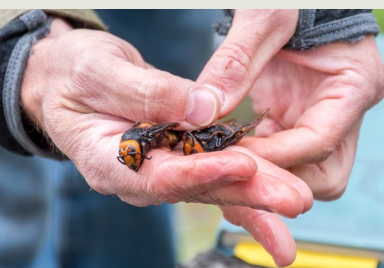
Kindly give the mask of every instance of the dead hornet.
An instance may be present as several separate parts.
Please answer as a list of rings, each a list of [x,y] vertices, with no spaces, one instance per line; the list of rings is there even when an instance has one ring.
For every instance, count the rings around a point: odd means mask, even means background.
[[[237,123],[234,119],[217,124],[211,126],[207,128],[190,132],[184,132],[182,135],[183,145],[183,149],[184,155],[188,155],[197,153],[217,151],[222,150],[228,146],[233,145],[237,143],[247,134],[264,120],[268,113],[270,109],[266,109],[255,121],[249,124],[241,125]]]
[[[179,141],[182,133],[171,129],[178,127],[179,123],[174,123],[158,124],[150,122],[143,122],[139,121],[134,124],[132,128],[126,131],[122,136],[119,148],[119,156],[117,156],[118,161],[127,166],[134,171],[138,171],[142,164],[144,159],[151,159],[151,157],[147,157],[149,150],[155,148],[159,148],[165,146],[171,149],[175,147]]]

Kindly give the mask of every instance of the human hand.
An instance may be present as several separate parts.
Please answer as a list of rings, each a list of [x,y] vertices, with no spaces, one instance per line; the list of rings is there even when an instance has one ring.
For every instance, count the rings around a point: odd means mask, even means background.
[[[138,119],[160,122],[179,121],[184,128],[191,129],[211,123],[219,116],[219,103],[214,93],[198,84],[154,69],[147,65],[136,50],[125,42],[104,32],[81,30],[73,31],[60,20],[55,20],[51,35],[34,45],[33,52],[28,61],[22,86],[22,106],[38,127],[44,131],[59,149],[73,161],[91,187],[102,194],[116,194],[124,201],[132,205],[143,206],[165,202],[196,202],[221,205],[228,219],[239,221],[267,248],[280,264],[291,262],[293,257],[293,240],[286,228],[272,212],[270,217],[263,217],[259,224],[254,225],[253,219],[265,211],[271,211],[289,217],[294,217],[310,208],[313,200],[311,191],[301,180],[243,148],[234,146],[221,152],[183,156],[177,151],[151,150],[152,160],[146,161],[137,173],[118,163],[116,156],[121,136]],[[192,108],[188,106],[192,88],[208,95],[192,103]],[[250,216],[242,214],[248,208]]]
[[[116,159],[118,148],[122,134],[138,119],[159,122],[179,122],[183,127],[191,129],[211,123],[218,117],[218,101],[214,93],[198,84],[152,68],[145,63],[138,52],[127,43],[107,33],[87,30],[73,30],[61,20],[56,20],[52,26],[52,34],[34,45],[33,52],[28,61],[22,86],[21,96],[23,107],[39,128],[45,132],[59,149],[73,161],[90,186],[98,192],[106,194],[116,194],[124,201],[133,205],[142,206],[164,202],[172,203],[181,201],[219,204],[242,205],[271,210],[293,218],[305,210],[309,201],[305,201],[290,182],[276,181],[276,176],[269,176],[270,180],[260,178],[261,187],[256,181],[249,191],[270,185],[272,189],[281,189],[275,195],[287,195],[288,201],[280,202],[248,195],[243,197],[244,188],[236,188],[238,183],[259,178],[254,158],[240,152],[229,151],[197,155],[186,157],[175,151],[159,150],[150,151],[153,159],[145,162],[137,174],[119,163]],[[228,191],[224,194],[218,190],[228,185],[233,185],[233,191]]]
[[[223,104],[221,116],[227,115],[249,91],[253,102],[254,110],[259,113],[268,106],[271,110],[268,117],[257,129],[256,135],[266,139],[244,139],[241,145],[245,146],[264,158],[279,166],[287,169],[308,183],[317,199],[330,200],[340,197],[346,187],[355,155],[361,121],[366,110],[383,98],[383,72],[382,61],[377,49],[373,35],[355,44],[337,43],[322,46],[310,51],[279,51],[292,35],[297,21],[294,11],[255,11],[236,11],[232,27],[226,39],[207,65],[198,79],[200,83],[212,85],[216,92],[222,92],[221,100]]]
[[[384,94],[384,74],[382,61],[373,36],[369,36],[356,44],[336,43],[319,47],[314,50],[302,52],[292,51],[281,51],[264,69],[250,94],[256,112],[265,105],[271,108],[271,113],[264,123],[257,131],[257,136],[266,139],[249,139],[242,144],[280,167],[289,169],[292,173],[301,178],[308,184],[314,193],[315,198],[323,200],[331,200],[340,197],[346,188],[354,160],[362,120],[366,111],[381,100]]]
[[[227,115],[237,107],[253,86],[263,68],[270,60],[290,39],[295,32],[299,16],[299,10],[236,10],[229,33],[204,68],[197,80],[197,82],[201,83],[215,91],[218,96],[221,103],[220,117]]]

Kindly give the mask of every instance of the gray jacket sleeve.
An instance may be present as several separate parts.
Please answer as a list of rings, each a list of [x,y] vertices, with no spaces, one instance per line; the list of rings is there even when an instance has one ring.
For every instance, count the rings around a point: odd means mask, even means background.
[[[49,140],[45,135],[38,130],[23,111],[20,102],[20,89],[28,57],[31,52],[30,50],[33,44],[44,37],[48,34],[53,15],[63,17],[76,28],[105,29],[95,13],[89,10],[15,10],[2,10],[1,13],[4,17],[0,19],[1,26],[0,33],[0,146],[9,151],[26,156],[35,155],[56,159],[67,159],[61,153]]]
[[[295,33],[285,47],[286,49],[301,50],[305,50],[312,49],[318,46],[335,42],[345,42],[354,43],[360,40],[368,34],[373,34],[377,35],[380,31],[376,20],[371,10],[357,9],[343,9],[339,10],[319,9],[301,9],[298,24]],[[219,35],[226,35],[230,29],[234,12],[233,10],[225,10],[225,17],[220,20],[214,27]]]
[[[368,34],[373,34],[377,35],[380,31],[378,24],[371,10],[357,9],[346,10],[302,9],[300,12],[299,22],[295,34],[285,47],[289,49],[300,50],[305,50],[314,48],[318,46],[335,42],[345,41],[351,43],[355,43],[363,38]]]
[[[46,157],[63,159],[63,156],[57,151],[50,150],[51,145],[47,141],[43,135],[34,128],[33,124],[29,122],[20,105],[20,89],[23,75],[30,49],[33,44],[48,34],[51,20],[42,10],[32,10],[7,24],[0,32],[2,37],[1,43],[2,47],[1,55],[7,55],[7,58],[2,58],[1,67],[1,79],[2,83],[1,94],[1,131],[0,142],[1,146],[13,152],[25,155],[37,155]]]

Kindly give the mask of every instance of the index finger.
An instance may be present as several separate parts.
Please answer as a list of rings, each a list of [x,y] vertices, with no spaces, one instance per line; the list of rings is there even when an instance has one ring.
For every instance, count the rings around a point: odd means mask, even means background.
[[[221,102],[221,116],[224,116],[234,109],[248,93],[265,64],[286,44],[293,34],[296,28],[296,23],[298,19],[298,10],[236,10],[232,25],[227,37],[209,61],[196,81],[202,83],[216,92]]]
[[[296,259],[296,246],[294,240],[287,227],[284,223],[276,214],[258,210],[251,209],[246,207],[220,206],[220,208],[223,212],[226,219],[231,223],[242,227],[250,233],[256,241],[258,241],[271,255],[278,266],[283,267],[290,265]]]
[[[313,201],[313,196],[309,187],[299,178],[287,171],[261,158],[244,148],[238,146],[234,146],[227,149],[228,150],[241,152],[250,156],[258,162],[258,172],[249,180],[235,183],[215,189],[197,196],[196,199],[204,203],[213,203],[229,205],[237,205],[246,206],[257,209],[262,209],[266,211],[272,211],[284,216],[293,218],[307,211],[312,207]]]

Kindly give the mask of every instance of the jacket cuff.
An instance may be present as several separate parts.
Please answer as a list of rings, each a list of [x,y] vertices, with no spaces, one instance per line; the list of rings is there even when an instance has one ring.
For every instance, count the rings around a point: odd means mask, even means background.
[[[218,35],[222,35],[223,36],[227,35],[232,25],[232,21],[234,16],[234,9],[225,9],[224,12],[224,17],[220,18],[213,26],[214,30],[216,31]]]
[[[377,35],[380,31],[378,24],[371,10],[360,10],[356,9],[352,10],[325,10],[303,9],[300,12],[300,16],[297,28],[295,33],[291,39],[284,48],[296,50],[305,50],[312,49],[318,46],[341,41],[352,43],[355,43],[369,34],[373,34]]]
[[[34,125],[23,112],[20,103],[20,94],[21,84],[31,46],[39,40],[45,37],[49,32],[50,25],[52,20],[51,15],[61,17],[67,20],[75,28],[88,28],[102,30],[107,29],[93,10],[1,10],[2,18],[0,22],[2,29],[0,29],[0,146],[11,152],[27,156],[34,155],[62,160],[67,158],[49,141],[49,139],[36,129]]]
[[[6,63],[5,73],[0,74],[3,78],[3,85],[1,94],[2,102],[2,107],[1,111],[4,121],[0,123],[3,130],[0,137],[0,144],[5,148],[13,152],[24,155],[33,155],[35,154],[40,156],[58,159],[63,159],[63,156],[58,151],[52,150],[51,146],[44,136],[35,129],[32,124],[28,122],[27,117],[23,114],[20,104],[20,92],[21,84],[30,49],[33,44],[48,34],[51,22],[51,18],[47,17],[43,11],[39,10],[32,10],[15,19],[2,29],[3,36],[2,45],[9,45],[9,40],[16,35],[18,39],[15,45],[1,52],[6,54],[10,54],[9,59]],[[24,28],[24,31],[19,30]]]
[[[305,50],[312,49],[318,46],[341,41],[352,43],[355,43],[363,38],[368,34],[373,34],[377,35],[380,31],[378,24],[371,10],[352,9],[348,10],[327,10],[301,9],[299,20],[296,31],[284,48],[296,50]],[[234,14],[234,10],[225,10],[225,16],[214,25],[214,28],[219,35],[227,35],[231,26]]]

